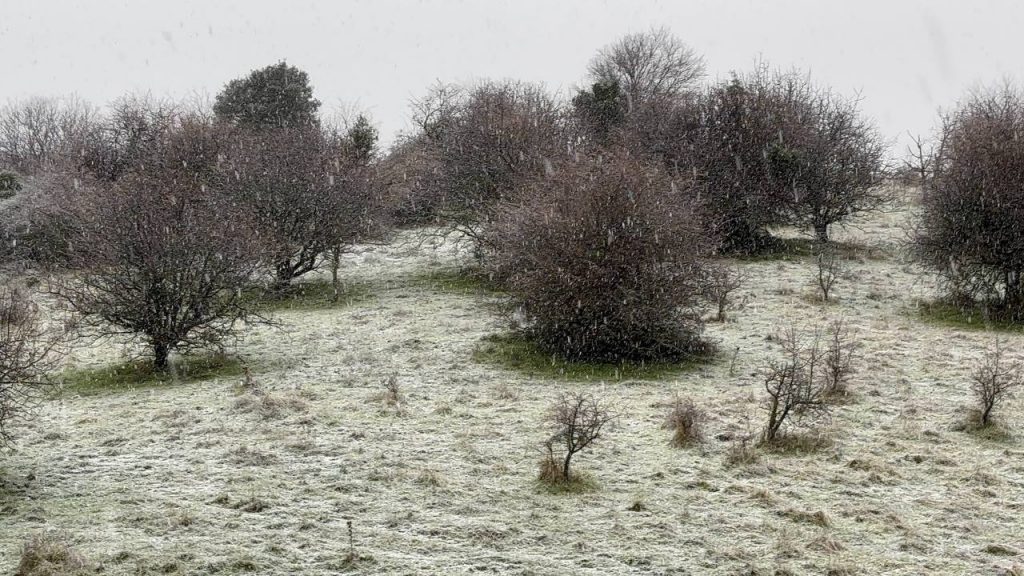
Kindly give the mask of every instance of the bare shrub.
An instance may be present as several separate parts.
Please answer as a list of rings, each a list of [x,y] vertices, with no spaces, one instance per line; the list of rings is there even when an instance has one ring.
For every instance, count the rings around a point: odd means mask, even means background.
[[[433,184],[443,191],[439,212],[444,222],[464,234],[481,249],[482,233],[493,219],[495,206],[503,199],[514,196],[520,187],[544,175],[551,163],[566,157],[568,148],[561,106],[542,86],[512,81],[484,82],[468,90],[450,90],[445,87],[437,98],[424,101],[421,123],[438,157],[441,181]],[[485,254],[478,249],[477,256]]]
[[[698,308],[704,280],[702,257],[710,248],[697,207],[680,194],[663,172],[620,151],[562,166],[558,172],[525,193],[523,201],[505,203],[487,241],[494,251],[489,260],[494,277],[503,278],[523,319],[523,331],[543,349],[571,360],[614,362],[685,358],[708,348],[700,337],[702,326]]]
[[[664,426],[674,432],[670,443],[677,448],[702,443],[704,439],[703,424],[706,418],[705,412],[697,407],[690,398],[686,400],[675,398],[671,404]]]
[[[16,170],[23,174],[32,175],[54,169],[69,169],[76,166],[90,140],[97,136],[100,118],[98,108],[74,96],[62,98],[33,97],[25,100],[11,102],[0,108],[0,166]]]
[[[216,130],[208,124],[184,122],[168,133],[157,150],[150,151],[146,161],[95,193],[83,195],[81,222],[70,239],[72,267],[79,272],[54,279],[53,293],[82,318],[82,328],[99,336],[124,335],[141,340],[152,350],[155,368],[165,370],[171,350],[187,351],[198,348],[221,348],[227,339],[236,335],[241,320],[257,320],[255,298],[243,290],[254,282],[262,268],[262,240],[247,216],[218,189],[214,169],[219,149]]]
[[[1024,96],[1018,88],[1008,84],[997,89],[972,93],[954,110],[943,117],[933,154],[928,159],[931,172],[922,193],[922,213],[913,240],[913,248],[918,260],[941,277],[954,301],[962,305],[984,304],[993,314],[1015,320],[1024,318],[1024,228],[1020,224],[1024,219],[1024,141],[1018,137],[1024,127]]]
[[[853,362],[860,347],[860,343],[853,339],[845,319],[839,318],[831,323],[828,329],[828,339],[822,366],[822,375],[825,395],[831,397],[846,397],[849,393],[847,385],[850,376],[853,372]]]
[[[364,165],[344,153],[345,139],[328,140],[317,126],[296,128],[279,128],[237,132],[227,149],[223,180],[225,189],[233,199],[240,203],[266,239],[266,259],[273,268],[276,287],[281,289],[292,280],[322,266],[329,251],[337,254],[361,239],[368,237],[373,227],[377,205],[372,191],[365,181],[367,175]]]
[[[990,426],[993,411],[1007,399],[1011,397],[1015,389],[1021,386],[1024,380],[1020,363],[1008,361],[1005,354],[1005,349],[1002,343],[997,339],[992,349],[987,352],[982,362],[973,372],[971,376],[971,390],[978,404],[977,424],[981,427]]]
[[[70,576],[86,574],[87,563],[83,557],[69,544],[64,536],[53,533],[42,533],[31,536],[23,545],[20,559],[15,576]]]
[[[551,483],[567,483],[574,480],[571,468],[571,461],[575,455],[588,447],[601,436],[602,429],[613,419],[603,404],[590,395],[581,392],[573,394],[562,394],[550,410],[547,419],[554,429],[554,433],[544,444],[546,455],[541,465],[540,480]]]
[[[727,311],[733,307],[735,291],[742,287],[747,279],[745,274],[738,267],[720,264],[713,264],[706,267],[707,278],[703,286],[703,294],[715,307],[716,312],[715,321],[722,322],[727,321]]]
[[[385,390],[383,394],[383,400],[386,405],[393,407],[398,407],[404,400],[404,395],[402,394],[398,379],[396,376],[392,375],[388,377],[385,383]]]
[[[415,226],[436,223],[441,216],[446,193],[441,165],[441,156],[439,148],[421,133],[398,141],[380,163],[374,167],[374,182],[380,189],[384,197],[383,202],[389,219],[399,226]]]
[[[819,374],[826,359],[821,346],[821,332],[816,330],[807,343],[794,327],[790,327],[780,337],[784,355],[783,361],[771,361],[764,372],[763,379],[766,392],[765,407],[767,414],[767,420],[760,439],[765,444],[779,441],[785,426],[809,426],[829,417],[830,409],[826,399],[826,386]]]
[[[825,87],[815,86],[808,91],[808,99],[794,103],[800,110],[797,115],[799,124],[792,138],[783,146],[773,148],[772,168],[777,179],[789,184],[793,194],[791,224],[812,229],[817,242],[829,242],[829,225],[847,220],[851,216],[879,210],[891,197],[891,192],[883,185],[888,175],[885,158],[887,146],[876,127],[859,110],[860,99],[844,97]]]
[[[10,446],[15,438],[11,426],[30,417],[36,405],[50,385],[45,375],[53,366],[59,351],[57,347],[61,340],[61,335],[48,328],[37,307],[23,291],[8,285],[0,288],[0,449]]]
[[[817,273],[816,281],[823,302],[829,302],[832,289],[840,278],[845,272],[845,267],[834,246],[823,243],[818,243],[815,249],[815,258]]]
[[[810,88],[797,74],[777,74],[765,66],[759,66],[754,72],[744,75],[735,74],[731,80],[715,84],[696,96],[691,104],[670,108],[671,119],[661,119],[672,127],[672,137],[663,139],[665,148],[661,155],[668,167],[679,167],[682,176],[693,177],[720,234],[723,250],[731,252],[755,252],[774,245],[766,227],[790,222],[793,193],[789,184],[771,168],[776,149],[795,140],[797,103],[810,98]]]
[[[631,111],[653,100],[678,97],[691,88],[705,73],[704,61],[700,55],[665,28],[657,28],[649,31],[627,34],[615,42],[601,49],[588,66],[589,79],[595,83],[602,83],[607,86],[614,85],[621,89]]]
[[[856,99],[847,99],[811,82],[809,76],[795,71],[781,72],[761,63],[751,73],[737,74],[689,98],[661,104],[639,128],[645,136],[636,140],[641,149],[662,159],[670,170],[695,179],[719,230],[723,250],[743,253],[772,248],[775,243],[766,228],[782,224],[812,227],[820,241],[828,240],[828,226],[855,214],[879,208],[888,197],[882,184],[884,176],[884,146],[874,127],[859,112]]]

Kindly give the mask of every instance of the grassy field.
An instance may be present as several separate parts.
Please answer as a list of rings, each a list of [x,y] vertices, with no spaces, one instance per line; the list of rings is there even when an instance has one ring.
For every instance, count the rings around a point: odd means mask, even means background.
[[[898,244],[911,208],[901,205],[835,233],[849,259],[849,272],[834,288],[835,302],[823,306],[814,299],[814,263],[807,257],[737,261],[750,278],[729,321],[707,325],[721,353],[706,362],[630,373],[599,367],[576,372],[547,365],[506,334],[499,310],[503,295],[455,273],[463,256],[451,245],[409,241],[363,249],[347,258],[343,271],[353,297],[335,304],[317,283],[313,303],[301,299],[275,306],[278,326],[254,328],[225,362],[196,361],[178,377],[153,381],[142,367],[124,364],[128,350],[113,342],[77,349],[68,360],[66,388],[43,405],[36,421],[20,429],[19,451],[0,460],[0,573],[13,573],[26,539],[38,533],[60,533],[88,561],[87,573],[120,574],[696,574],[1024,574],[1024,446],[1018,429],[1022,404],[1014,399],[1000,412],[1008,432],[995,438],[961,430],[971,402],[967,375],[998,333],[1012,358],[1023,359],[1024,334],[923,318],[920,303],[936,299],[933,283],[902,259]],[[784,326],[821,327],[843,315],[862,343],[850,400],[836,407],[823,448],[809,452],[753,451],[736,440],[761,428],[763,388],[757,370],[780,351],[771,336]],[[545,410],[561,392],[583,389],[608,400],[618,417],[604,438],[577,459],[592,486],[582,493],[554,494],[536,484]],[[691,398],[709,414],[706,444],[674,449],[662,422],[675,395]],[[257,394],[243,387],[242,367],[248,367]],[[142,385],[125,385],[125,374],[137,374]],[[387,393],[388,380],[398,383],[399,395]]]

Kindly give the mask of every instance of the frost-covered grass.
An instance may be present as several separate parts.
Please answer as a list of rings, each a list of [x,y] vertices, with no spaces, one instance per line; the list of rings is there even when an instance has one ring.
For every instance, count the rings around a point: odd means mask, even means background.
[[[260,297],[260,308],[265,311],[276,312],[294,310],[312,310],[360,304],[371,298],[374,292],[372,286],[361,283],[339,283],[337,290],[331,281],[317,278],[311,281],[298,280],[280,290],[264,292]]]
[[[372,297],[345,306],[280,308],[277,326],[255,326],[232,352],[250,367],[260,394],[238,391],[242,377],[229,375],[94,394],[67,393],[44,401],[37,420],[18,428],[18,451],[0,458],[0,573],[14,573],[25,541],[41,531],[58,530],[82,557],[105,574],[587,574],[1016,574],[1024,563],[1024,451],[1020,397],[1000,407],[998,437],[965,426],[972,403],[968,377],[995,333],[925,322],[913,312],[916,302],[938,297],[919,271],[894,256],[909,209],[901,208],[835,231],[838,240],[893,255],[882,259],[852,257],[828,307],[813,301],[815,264],[807,259],[738,261],[749,279],[728,322],[708,324],[707,335],[717,342],[721,359],[649,379],[571,379],[517,370],[475,358],[488,335],[505,333],[500,293],[422,279],[451,273],[467,261],[448,244],[402,236],[391,247],[366,246],[345,258],[345,282],[369,287]],[[742,439],[759,432],[763,421],[761,365],[781,352],[772,335],[791,323],[810,330],[842,315],[862,345],[848,399],[837,406],[819,444],[778,451]],[[593,490],[553,494],[537,484],[546,413],[560,394],[577,390],[605,399],[618,417],[597,443],[573,458],[573,468],[593,481]],[[675,397],[690,398],[706,415],[703,444],[680,451],[663,425]],[[124,350],[115,343],[75,349],[68,369],[88,371],[124,362]],[[1024,358],[1024,333],[1000,332],[1010,360]]]

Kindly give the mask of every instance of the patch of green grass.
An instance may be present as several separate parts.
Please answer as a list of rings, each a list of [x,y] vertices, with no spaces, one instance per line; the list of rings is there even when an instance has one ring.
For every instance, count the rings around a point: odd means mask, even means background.
[[[945,300],[935,300],[933,301],[918,301],[912,310],[921,320],[938,325],[970,330],[986,330],[1024,332],[1024,323],[1010,319],[1002,319],[991,313],[983,303],[979,303],[969,306],[959,306]]]
[[[366,301],[373,297],[374,292],[369,285],[354,283],[342,283],[340,292],[336,299],[333,284],[328,280],[296,282],[276,291],[268,291],[262,294],[252,296],[259,299],[259,309],[267,311],[313,310],[342,307]]]
[[[712,354],[678,362],[614,363],[572,362],[545,352],[520,334],[507,333],[485,337],[473,352],[473,359],[479,362],[495,365],[531,376],[568,380],[608,380],[612,381],[631,380],[656,380],[690,370],[711,360]]]
[[[434,290],[463,293],[499,293],[503,292],[502,288],[484,273],[472,270],[450,268],[410,276],[407,281],[409,286],[419,286]]]
[[[799,237],[791,237],[787,238],[774,238],[772,246],[754,253],[734,256],[739,260],[752,262],[779,260],[807,260],[815,257],[817,248],[817,241],[811,238]],[[845,242],[830,241],[830,245],[839,257],[845,259],[883,260],[888,256],[886,252],[880,248]]]
[[[226,377],[237,377],[243,375],[243,363],[236,358],[218,354],[192,357],[183,357],[175,359],[166,371],[156,371],[151,360],[137,360],[99,368],[66,370],[57,374],[54,379],[61,383],[65,392],[83,395],[91,395],[147,388]]]

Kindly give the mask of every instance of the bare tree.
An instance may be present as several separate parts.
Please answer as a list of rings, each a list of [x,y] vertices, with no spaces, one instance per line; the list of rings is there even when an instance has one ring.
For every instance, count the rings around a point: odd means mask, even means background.
[[[95,137],[99,122],[99,109],[76,97],[72,96],[60,99],[36,97],[21,101],[10,102],[0,110],[0,165],[31,175],[44,170],[76,165],[90,139]]]
[[[907,153],[904,162],[904,166],[916,175],[917,184],[924,185],[928,178],[932,172],[934,151],[934,147],[930,145],[919,135],[910,135],[913,144],[907,146]]]
[[[978,423],[981,427],[988,426],[991,422],[992,412],[1005,400],[1011,397],[1015,389],[1024,384],[1022,377],[1022,369],[1020,363],[1010,362],[1006,359],[1005,349],[1000,340],[996,339],[993,348],[987,352],[981,364],[976,368],[972,374],[971,390],[979,404]]]
[[[81,155],[80,164],[82,170],[96,179],[112,182],[139,166],[142,161],[158,151],[167,136],[187,114],[178,103],[141,94],[129,94],[115,100],[110,106],[109,113],[98,126],[95,134],[88,140]],[[206,121],[197,114],[189,114],[190,120],[201,123]]]
[[[420,98],[413,99],[410,104],[412,109],[412,118],[422,134],[431,141],[440,142],[444,140],[449,131],[453,128],[461,109],[465,105],[466,91],[460,86],[449,83],[437,82],[431,87],[426,95]]]
[[[727,319],[727,311],[734,305],[733,298],[735,293],[747,280],[746,276],[740,268],[723,264],[714,264],[706,267],[707,279],[703,286],[703,296],[709,300],[716,308],[716,321],[723,322]]]
[[[817,271],[817,283],[823,302],[829,302],[832,289],[838,280],[845,272],[845,267],[835,247],[831,245],[819,242],[816,246],[815,251],[815,259]]]
[[[513,197],[521,188],[543,176],[568,153],[563,131],[563,112],[559,104],[541,86],[509,81],[483,83],[469,91],[463,104],[456,110],[438,142],[445,193],[443,204],[444,219],[479,244],[483,240],[482,233],[493,219],[495,206],[502,200]]]
[[[81,316],[83,329],[101,336],[124,335],[141,340],[151,349],[155,368],[166,369],[170,351],[222,346],[226,339],[236,334],[240,321],[254,319],[255,298],[243,290],[254,283],[262,266],[263,245],[253,223],[216,185],[217,134],[213,126],[183,124],[168,133],[159,150],[149,152],[144,163],[92,193],[81,194],[80,223],[71,240],[74,273],[54,280],[53,293]]]
[[[570,482],[573,478],[570,467],[572,458],[601,437],[602,430],[613,418],[603,404],[589,394],[579,393],[562,395],[551,409],[548,416],[548,420],[556,431],[544,444],[547,454],[542,471],[541,480],[555,482]]]
[[[62,336],[48,327],[38,308],[23,291],[9,285],[0,287],[0,449],[10,446],[14,438],[12,425],[31,417],[34,407],[50,385],[45,375],[54,365],[59,353],[58,347]]]
[[[703,326],[698,309],[707,277],[702,268],[714,242],[707,237],[699,206],[674,188],[672,180],[662,171],[618,149],[600,157],[583,157],[577,162],[562,164],[555,174],[523,190],[520,200],[502,203],[487,237],[489,273],[505,283],[524,319],[525,334],[546,351],[572,361],[623,362],[688,358],[707,350],[708,344],[700,338]]]
[[[222,169],[226,188],[234,198],[244,206],[267,239],[270,253],[266,255],[274,270],[276,288],[283,288],[295,278],[319,268],[332,249],[337,253],[358,240],[369,230],[374,206],[372,192],[365,182],[367,174],[365,167],[355,162],[324,136],[318,127],[264,129],[237,133],[233,138]]]
[[[663,97],[675,98],[693,87],[705,72],[704,60],[700,55],[665,28],[658,28],[645,32],[627,34],[615,42],[601,49],[588,66],[589,79],[594,83],[615,84],[623,91],[629,112],[635,110],[645,103]]]
[[[852,216],[879,209],[891,196],[883,184],[887,175],[885,164],[886,146],[877,129],[859,110],[859,98],[844,98],[826,88],[812,87],[805,91],[808,97],[806,101],[795,100],[793,104],[806,110],[795,115],[797,125],[793,130],[794,135],[788,146],[773,147],[773,170],[792,188],[794,224],[811,228],[818,242],[829,241],[829,227]]]
[[[954,110],[943,117],[936,146],[930,158],[931,172],[922,195],[922,212],[913,241],[913,249],[918,261],[934,271],[944,280],[953,299],[959,304],[970,306],[981,303],[995,316],[1018,320],[1024,317],[1024,228],[1020,224],[1024,219],[1024,140],[1018,137],[1024,130],[1024,96],[1017,87],[1007,84],[997,88],[973,93]]]
[[[825,394],[832,397],[842,397],[848,394],[847,384],[849,377],[853,372],[853,362],[860,347],[860,343],[853,339],[846,320],[842,318],[838,318],[829,325],[828,332],[828,343],[824,352],[823,373]]]
[[[770,443],[779,439],[786,424],[806,425],[828,417],[830,410],[825,398],[826,387],[819,375],[825,359],[821,346],[821,334],[816,330],[809,343],[805,342],[795,328],[789,327],[781,337],[784,360],[770,362],[764,373],[764,384],[767,395],[765,401],[767,421],[761,437],[762,442]]]

